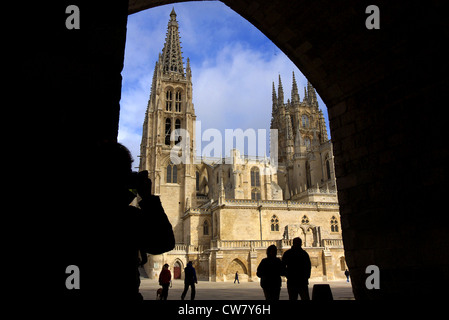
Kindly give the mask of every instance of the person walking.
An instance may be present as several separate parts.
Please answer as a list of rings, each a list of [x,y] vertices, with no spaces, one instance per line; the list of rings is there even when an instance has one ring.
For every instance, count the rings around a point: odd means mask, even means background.
[[[187,264],[186,268],[184,269],[185,273],[184,286],[184,290],[182,293],[181,298],[183,301],[185,297],[189,288],[189,285],[191,288],[191,300],[194,300],[196,291],[195,289],[195,285],[197,282],[196,272],[194,267],[193,266],[191,261],[190,260]]]
[[[164,264],[163,268],[159,276],[159,283],[162,287],[162,292],[160,296],[160,300],[167,300],[169,288],[169,286],[171,282],[171,273],[169,269],[169,265],[168,264]]]
[[[298,237],[294,238],[292,247],[283,254],[282,261],[286,270],[287,282],[287,287],[289,296],[289,300],[298,300],[298,293],[302,300],[310,300],[308,288],[308,279],[310,278],[311,270],[311,265],[310,258],[307,252],[301,248],[302,242],[301,238]]]
[[[349,278],[350,274],[347,268],[344,273],[347,279],[347,282],[349,282]]]
[[[277,253],[277,247],[274,245],[272,245],[267,248],[266,255],[267,253],[267,258],[263,258],[257,269],[257,276],[261,279],[260,284],[263,290],[266,300],[279,300],[280,293],[281,287],[281,275],[285,275],[284,268],[281,260],[276,257]]]
[[[239,280],[238,271],[236,271],[235,276],[234,285],[236,281],[237,281],[239,285]]]

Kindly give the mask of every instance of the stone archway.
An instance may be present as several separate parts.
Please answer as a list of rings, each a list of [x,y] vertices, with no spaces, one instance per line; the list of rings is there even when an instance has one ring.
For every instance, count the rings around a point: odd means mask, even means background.
[[[248,275],[247,268],[243,262],[239,259],[237,258],[231,261],[226,270],[225,277],[224,281],[225,280],[234,280],[234,279],[236,272],[238,272],[240,281],[247,281],[248,279]]]
[[[178,259],[176,259],[173,264],[173,279],[182,279],[182,277],[183,269],[184,269],[182,261],[181,261]]]
[[[343,5],[335,0],[278,2],[266,0],[224,0],[223,2],[249,21],[271,39],[295,63],[314,86],[328,107],[335,162],[345,255],[352,276],[354,294],[357,299],[369,299],[419,296],[422,291],[438,290],[441,283],[448,284],[448,241],[442,220],[441,199],[445,198],[448,150],[445,146],[445,117],[440,113],[448,100],[447,21],[442,1],[434,1],[425,7],[414,2],[405,4],[393,1],[377,1],[381,14],[381,30],[366,30],[365,25],[367,1],[349,0]],[[52,138],[36,140],[35,150],[46,156],[34,161],[35,179],[59,187],[52,190],[53,208],[42,205],[47,213],[44,227],[36,229],[52,238],[58,238],[69,247],[49,269],[39,271],[42,279],[50,278],[71,263],[73,251],[84,252],[87,246],[71,239],[61,231],[71,226],[81,234],[88,228],[90,217],[84,217],[79,213],[99,200],[76,187],[89,181],[92,165],[91,152],[97,141],[116,140],[118,129],[121,76],[125,43],[127,13],[143,9],[176,1],[132,0],[128,1],[99,1],[83,5],[81,31],[64,28],[64,1],[58,7],[51,3],[39,2],[33,8],[28,7],[29,16],[21,19],[28,34],[21,65],[26,74],[25,83],[31,83],[20,106],[32,120],[20,126]],[[381,290],[369,290],[365,287],[366,267],[372,264],[379,266],[382,282]],[[410,276],[412,269],[414,274],[433,272],[442,278],[438,281]],[[55,253],[40,250],[36,256],[51,260]],[[47,191],[36,189],[35,198],[48,199]],[[432,212],[432,218],[425,221],[425,229],[420,218],[423,212]],[[36,101],[45,101],[45,108],[36,108]],[[426,257],[416,258],[416,252],[426,252]],[[70,180],[63,173],[70,169]],[[77,204],[68,209],[66,203]],[[68,210],[61,215],[60,207]],[[50,163],[47,159],[62,159]]]

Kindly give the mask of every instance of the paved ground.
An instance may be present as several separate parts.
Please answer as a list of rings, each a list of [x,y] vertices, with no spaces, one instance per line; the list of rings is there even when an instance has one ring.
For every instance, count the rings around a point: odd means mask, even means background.
[[[242,282],[234,284],[232,281],[228,282],[215,282],[199,281],[196,287],[196,295],[195,300],[263,300],[265,299],[261,288],[259,282]],[[326,283],[330,285],[334,300],[354,300],[351,284],[345,281],[330,281],[326,282],[318,281],[310,281],[309,287],[310,297],[312,297],[312,289],[314,284],[319,284]],[[157,280],[141,279],[140,291],[145,300],[156,300],[156,292],[159,287]],[[174,280],[168,294],[168,300],[179,300],[184,287],[184,282],[181,280]],[[288,300],[288,295],[285,282],[283,282],[279,300]],[[190,300],[190,288],[186,298]]]

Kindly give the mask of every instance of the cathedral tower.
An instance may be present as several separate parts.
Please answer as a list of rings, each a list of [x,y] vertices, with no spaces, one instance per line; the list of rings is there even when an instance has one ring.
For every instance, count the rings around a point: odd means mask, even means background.
[[[153,194],[159,195],[168,217],[173,226],[177,243],[182,243],[183,236],[182,217],[186,207],[195,194],[195,172],[193,165],[195,130],[195,122],[196,118],[192,98],[192,76],[188,58],[185,71],[182,55],[178,23],[174,9],[170,14],[164,47],[155,66],[153,76],[150,95],[144,120],[141,145],[139,170],[148,170],[149,177],[152,181]]]
[[[305,192],[310,189],[318,190],[323,189],[335,189],[335,179],[333,165],[332,143],[328,140],[326,125],[323,114],[319,107],[315,90],[309,81],[304,89],[304,96],[301,102],[294,73],[293,73],[291,97],[285,104],[282,82],[279,75],[278,93],[273,82],[271,129],[278,129],[279,163],[282,173],[278,173],[278,180],[286,199],[296,199],[303,198]]]

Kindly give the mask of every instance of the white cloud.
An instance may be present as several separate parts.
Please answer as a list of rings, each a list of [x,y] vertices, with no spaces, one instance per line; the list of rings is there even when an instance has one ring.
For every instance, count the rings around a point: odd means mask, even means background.
[[[274,81],[277,89],[278,83],[278,75],[281,74],[284,89],[285,99],[289,98],[292,84],[292,71],[295,71],[297,81],[300,87],[305,82],[299,71],[285,55],[281,53],[274,55],[268,60],[264,57],[264,53],[251,49],[240,43],[232,43],[223,48],[214,61],[205,61],[202,65],[197,67],[196,73],[192,65],[192,70],[194,81],[194,101],[198,119],[203,121],[203,126],[217,128],[221,130],[227,128],[240,128],[244,129],[251,128],[264,128],[269,129],[271,116],[272,100],[272,82]]]

